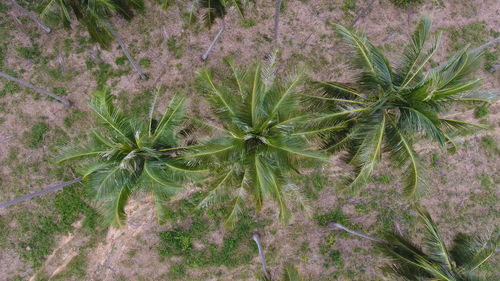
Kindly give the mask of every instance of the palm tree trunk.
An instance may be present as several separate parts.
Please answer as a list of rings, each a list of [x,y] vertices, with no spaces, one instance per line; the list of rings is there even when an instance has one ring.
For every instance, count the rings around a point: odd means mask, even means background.
[[[489,46],[494,44],[496,43],[500,43],[500,37],[497,38],[492,40],[474,49],[469,52],[473,53],[477,53],[481,51],[485,48],[489,47]]]
[[[11,0],[11,3],[16,7],[19,9],[35,22],[44,30],[47,34],[51,32],[51,31],[50,27],[47,26],[42,23],[38,18],[33,15],[28,11],[17,3],[15,0]]]
[[[367,7],[362,10],[361,12],[355,19],[351,25],[351,27],[355,25],[358,21],[360,19],[365,16],[368,11],[373,5],[375,2],[375,0],[372,0]]]
[[[66,106],[71,106],[70,102],[66,99],[60,97],[44,89],[35,86],[27,82],[11,76],[3,72],[0,72],[0,77],[2,77],[17,83],[25,87],[27,87],[41,94],[49,96],[59,101],[65,105]]]
[[[18,203],[28,200],[35,197],[41,196],[47,193],[55,191],[60,190],[69,185],[80,182],[82,180],[81,176],[70,181],[60,183],[53,186],[49,186],[45,188],[41,191],[30,194],[20,197],[8,202],[2,203],[0,203],[0,208],[4,208],[12,205]]]
[[[341,224],[333,222],[329,222],[328,225],[329,226],[333,228],[341,229],[347,232],[356,236],[370,240],[377,243],[387,243],[386,241],[369,235],[358,232],[357,232],[346,227]]]
[[[261,261],[264,274],[266,278],[270,280],[271,278],[267,269],[266,261],[265,258],[262,246],[260,241],[260,237],[258,233],[254,233],[252,236],[252,238],[255,242],[257,245]]]
[[[142,80],[146,80],[146,78],[139,67],[135,62],[133,58],[131,57],[124,44],[118,36],[117,34],[111,26],[110,24],[106,24],[108,29],[112,34],[115,38],[115,39],[119,44],[123,52],[131,64],[138,73]]]
[[[225,29],[225,21],[223,17],[222,19],[222,26],[221,28],[205,53],[201,57],[203,61],[207,60],[207,59],[209,55],[219,38],[222,34]]]
[[[278,0],[275,12],[274,32],[274,46],[276,50],[279,46],[278,38],[279,36],[279,16],[281,8],[282,0]]]

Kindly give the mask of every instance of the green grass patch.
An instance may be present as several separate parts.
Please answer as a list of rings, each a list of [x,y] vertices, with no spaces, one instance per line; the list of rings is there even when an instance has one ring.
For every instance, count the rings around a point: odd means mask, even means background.
[[[86,217],[83,223],[82,230],[90,234],[95,234],[100,216],[82,200],[82,188],[78,186],[71,186],[66,188],[61,192],[56,195],[52,203],[47,206],[48,210],[44,212],[36,211],[37,212],[26,211],[15,215],[19,226],[15,231],[19,233],[18,237],[20,240],[18,244],[21,257],[29,262],[36,268],[42,265],[46,258],[51,252],[55,244],[54,239],[55,235],[61,235],[73,230],[72,224],[83,215]]]
[[[489,107],[485,105],[478,107],[475,111],[475,117],[477,118],[481,118],[487,116],[489,113]]]
[[[484,136],[481,140],[481,146],[487,153],[491,153],[496,154],[500,153],[500,149],[498,148],[498,144],[494,138],[490,136],[486,135],[488,136]]]
[[[48,124],[43,121],[39,121],[31,127],[32,128],[23,134],[23,135],[25,143],[29,148],[35,149],[40,147],[43,141],[44,134],[48,132],[49,128]]]
[[[251,240],[251,234],[261,225],[256,222],[248,215],[243,215],[233,229],[227,230],[224,234],[222,245],[218,245],[212,242],[207,236],[211,231],[216,231],[224,217],[222,209],[218,209],[209,211],[207,216],[203,215],[202,211],[196,208],[198,202],[200,198],[200,194],[196,194],[192,199],[184,199],[175,210],[171,210],[166,214],[170,221],[175,222],[179,221],[181,223],[174,223],[171,229],[159,233],[160,241],[157,250],[159,255],[163,257],[181,257],[182,261],[171,265],[169,277],[174,280],[182,277],[187,278],[183,273],[186,268],[199,268],[215,266],[216,267],[224,266],[231,268],[244,264],[248,264],[257,254],[256,248]],[[198,249],[194,247],[195,240],[199,244],[203,245],[203,249]],[[210,224],[211,221],[215,221],[215,226]]]
[[[31,47],[21,47],[16,49],[16,50],[20,56],[26,59],[28,59],[36,63],[40,62],[41,55],[41,51],[39,45],[35,43],[33,43]]]
[[[343,212],[341,208],[338,208],[330,212],[318,215],[315,216],[315,220],[317,221],[319,225],[323,227],[327,226],[328,221],[329,222],[334,222],[346,225],[348,224],[347,219]]]

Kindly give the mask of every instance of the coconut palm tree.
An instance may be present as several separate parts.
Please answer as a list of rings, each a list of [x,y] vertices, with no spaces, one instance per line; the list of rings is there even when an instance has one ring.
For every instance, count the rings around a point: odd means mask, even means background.
[[[178,157],[179,145],[178,131],[184,114],[183,106],[185,98],[182,94],[175,94],[161,118],[155,118],[155,111],[156,97],[152,103],[147,122],[125,116],[112,105],[112,97],[106,89],[95,93],[93,98],[89,104],[101,125],[103,130],[91,130],[91,142],[75,147],[68,147],[62,150],[56,161],[60,162],[80,158],[92,158],[92,162],[84,167],[81,172],[82,182],[87,185],[91,194],[101,208],[108,222],[121,226],[125,218],[124,208],[131,194],[140,191],[152,193],[157,211],[159,223],[164,222],[165,204],[169,197],[182,188],[181,184],[183,180],[193,177],[194,169],[189,167]]]
[[[419,209],[417,214],[425,226],[424,247],[416,245],[413,238],[404,236],[400,233],[390,232],[385,235],[385,239],[367,237],[376,243],[377,248],[392,261],[383,267],[384,272],[394,276],[398,280],[420,280],[453,281],[492,280],[477,272],[481,265],[494,255],[500,242],[500,228],[498,228],[489,235],[469,235],[461,233],[456,235],[450,248],[448,248],[435,223],[426,211]],[[368,238],[364,235],[343,227],[340,228],[363,238]]]
[[[113,40],[117,41],[128,59],[134,68],[139,74],[142,80],[147,79],[129,54],[124,45],[114,30],[110,23],[111,17],[116,13],[128,20],[134,16],[133,9],[141,10],[145,7],[143,0],[111,0],[101,1],[79,0],[50,0],[41,12],[41,17],[48,23],[52,25],[62,24],[64,27],[69,28],[72,20],[72,12],[78,21],[85,26],[92,40],[98,43],[103,49],[109,49]]]
[[[210,104],[214,116],[218,120],[205,124],[215,129],[218,135],[190,149],[184,157],[193,163],[209,166],[214,178],[213,188],[205,199],[201,201],[200,207],[207,207],[218,201],[231,202],[231,208],[226,223],[230,226],[235,223],[244,203],[251,197],[259,210],[262,206],[264,198],[269,197],[279,204],[280,211],[279,218],[285,220],[290,216],[285,201],[294,197],[300,200],[298,188],[290,182],[289,176],[300,167],[312,162],[327,159],[324,155],[311,151],[300,129],[304,122],[304,117],[298,109],[298,88],[304,80],[304,75],[301,73],[278,80],[274,78],[274,56],[271,57],[269,65],[262,70],[260,64],[255,64],[244,71],[240,69],[230,60],[228,61],[230,76],[222,76],[207,69],[200,71],[198,81],[200,89]]]
[[[454,104],[477,102],[491,103],[499,93],[476,92],[481,79],[469,77],[477,63],[480,55],[476,52],[469,52],[467,47],[438,67],[425,71],[439,44],[441,32],[431,44],[426,44],[430,36],[430,20],[424,17],[411,37],[411,42],[406,47],[402,57],[397,63],[395,67],[391,67],[387,58],[361,33],[337,25],[338,32],[352,51],[353,65],[360,72],[354,84],[346,84],[335,82],[314,82],[319,93],[307,96],[316,111],[324,110],[329,112],[310,121],[310,127],[322,128],[323,148],[331,152],[346,149],[348,152],[347,161],[356,167],[357,173],[347,184],[351,190],[356,191],[369,179],[372,172],[380,161],[383,152],[387,152],[395,163],[404,168],[405,180],[404,194],[409,197],[416,198],[424,192],[426,186],[422,171],[423,167],[414,148],[415,141],[425,137],[443,146],[454,146],[453,137],[470,129],[481,129],[487,127],[442,115]]]

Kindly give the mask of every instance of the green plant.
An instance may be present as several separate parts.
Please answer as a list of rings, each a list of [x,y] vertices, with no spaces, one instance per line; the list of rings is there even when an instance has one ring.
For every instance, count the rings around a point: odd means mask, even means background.
[[[230,8],[234,7],[240,16],[243,18],[245,13],[246,8],[249,3],[253,3],[253,0],[248,1],[238,0],[232,0],[228,1],[224,0],[205,0],[201,1],[194,1],[192,9],[189,16],[189,23],[193,22],[196,18],[194,13],[200,11],[202,12],[202,17],[204,21],[205,26],[211,27],[217,18],[224,18]]]
[[[401,7],[407,7],[411,5],[414,5],[423,3],[423,0],[391,0],[396,6]]]
[[[91,130],[91,140],[89,144],[63,149],[58,159],[59,162],[85,157],[91,157],[96,160],[82,169],[82,180],[87,186],[92,197],[96,199],[105,216],[106,222],[121,226],[125,218],[124,209],[130,195],[140,189],[153,194],[159,223],[163,223],[166,211],[165,204],[171,195],[181,189],[180,181],[192,176],[193,170],[185,165],[176,155],[179,150],[178,128],[181,123],[184,113],[183,106],[185,97],[179,93],[174,96],[161,118],[155,119],[155,108],[156,98],[153,100],[147,121],[128,117],[120,113],[112,104],[112,97],[107,90],[95,91],[92,101],[89,104],[104,129],[99,131]]]
[[[385,241],[381,243],[377,243],[377,246],[385,256],[392,260],[391,262],[382,268],[386,273],[390,274],[396,278],[403,278],[406,280],[436,280],[440,281],[463,280],[492,280],[475,273],[479,268],[483,264],[494,254],[497,247],[500,243],[500,229],[496,229],[489,237],[485,234],[477,235],[469,235],[461,233],[457,234],[454,239],[451,248],[448,248],[435,224],[427,212],[419,210],[419,216],[425,226],[424,248],[416,245],[411,237],[405,237],[397,233],[388,233],[385,237]]]
[[[144,4],[143,0],[124,0],[92,1],[88,0],[76,1],[62,0],[60,1],[49,1],[43,9],[40,16],[47,22],[52,25],[62,24],[64,27],[69,28],[72,20],[70,11],[72,11],[79,22],[85,26],[90,36],[95,42],[99,43],[102,48],[109,49],[110,45],[114,38],[113,34],[109,27],[110,17],[115,13],[117,13],[129,21],[133,16],[133,9],[144,10]],[[64,49],[68,51],[70,47],[66,40]]]
[[[498,144],[494,138],[488,135],[486,136],[484,136],[481,140],[481,147],[489,153],[500,153],[500,149],[498,146]]]
[[[45,134],[49,129],[48,124],[42,121],[40,121],[33,125],[33,126],[29,131],[25,132],[23,136],[28,147],[34,149],[39,148],[43,140],[43,138]]]
[[[291,199],[301,199],[299,189],[288,179],[289,175],[309,162],[327,159],[324,155],[311,151],[304,137],[308,132],[300,131],[306,119],[298,107],[298,88],[305,77],[300,73],[281,80],[275,79],[274,64],[274,55],[267,66],[263,70],[258,63],[243,71],[236,67],[232,61],[228,60],[230,76],[219,76],[221,80],[214,80],[212,71],[205,69],[198,73],[198,83],[201,91],[210,103],[213,114],[221,126],[206,122],[205,125],[216,130],[219,136],[203,142],[189,151],[184,157],[211,170],[213,177],[213,188],[199,206],[206,207],[220,201],[226,203],[230,202],[230,209],[226,224],[233,227],[245,203],[251,198],[259,211],[262,206],[264,198],[269,197],[278,204],[280,209],[279,218],[285,220],[289,218],[289,210],[285,203]]]
[[[397,165],[404,168],[405,179],[404,194],[408,197],[417,198],[427,189],[422,164],[412,145],[419,139],[428,138],[443,146],[448,145],[456,147],[452,137],[467,130],[488,128],[483,125],[442,117],[451,103],[466,103],[480,101],[489,103],[496,99],[497,93],[477,93],[473,91],[479,86],[480,79],[467,79],[477,64],[479,55],[468,51],[467,46],[442,65],[424,73],[424,68],[437,50],[440,39],[440,33],[427,50],[425,43],[430,35],[430,20],[423,17],[411,38],[411,42],[405,49],[403,59],[398,63],[398,67],[392,68],[380,50],[373,46],[363,34],[338,25],[337,30],[352,50],[353,64],[360,72],[359,79],[351,86],[335,82],[314,82],[319,94],[306,96],[316,111],[324,110],[328,112],[309,120],[309,124],[321,132],[323,148],[331,152],[347,149],[347,161],[356,167],[357,174],[346,183],[350,190],[356,192],[363,186],[379,163],[382,153],[386,151]]]
[[[149,67],[151,63],[150,59],[146,58],[141,58],[139,61],[139,65],[140,65],[147,68],[148,67]]]
[[[485,105],[476,108],[475,112],[475,116],[476,118],[480,118],[484,117],[489,114],[489,106]]]

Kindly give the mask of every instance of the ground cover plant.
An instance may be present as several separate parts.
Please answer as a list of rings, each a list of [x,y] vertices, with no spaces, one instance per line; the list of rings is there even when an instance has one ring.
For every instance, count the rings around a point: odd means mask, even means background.
[[[105,49],[91,39],[85,25],[74,19],[70,29],[53,28],[49,34],[35,21],[50,1],[18,0],[19,8],[11,1],[0,2],[0,71],[72,102],[70,107],[0,76],[0,204],[51,188],[55,191],[0,209],[0,280],[253,280],[297,277],[306,280],[398,280],[404,278],[382,272],[380,265],[398,265],[378,251],[372,241],[332,228],[329,223],[334,221],[353,231],[380,239],[388,232],[401,233],[403,238],[423,247],[422,253],[430,253],[425,245],[426,228],[415,209],[415,201],[401,197],[406,175],[390,157],[388,141],[377,164],[358,193],[344,193],[345,183],[357,171],[344,160],[347,152],[343,150],[328,155],[327,161],[308,161],[300,156],[293,160],[293,169],[283,169],[282,197],[287,198],[291,182],[308,209],[287,202],[290,219],[279,221],[280,205],[273,196],[264,196],[259,211],[250,193],[245,193],[237,221],[227,220],[234,206],[240,181],[226,185],[218,201],[207,209],[199,205],[216,185],[220,167],[241,165],[215,155],[211,165],[194,157],[179,158],[206,141],[233,136],[219,128],[230,128],[239,118],[219,118],[223,113],[213,108],[206,98],[215,97],[214,92],[204,91],[196,71],[209,69],[214,87],[235,100],[237,117],[245,114],[234,74],[226,60],[232,58],[239,74],[251,74],[257,61],[265,70],[273,50],[279,46],[275,61],[275,87],[286,87],[301,64],[306,78],[296,89],[293,109],[294,127],[280,133],[296,134],[306,151],[318,153],[321,144],[317,135],[336,127],[337,133],[353,124],[309,122],[315,118],[338,112],[339,108],[311,109],[307,95],[320,96],[322,92],[311,92],[309,81],[336,81],[361,92],[357,79],[360,72],[348,61],[352,56],[336,30],[335,23],[362,30],[373,45],[389,60],[395,73],[400,66],[400,58],[422,16],[428,15],[433,19],[425,49],[432,46],[437,35],[441,33],[440,46],[419,73],[423,74],[444,64],[465,47],[485,53],[470,77],[481,78],[484,92],[500,89],[499,72],[488,72],[495,67],[499,53],[498,36],[498,18],[495,1],[420,1],[403,9],[388,0],[327,1],[323,0],[256,2],[245,13],[244,21],[229,1],[224,17],[214,22],[227,24],[208,60],[199,60],[217,30],[205,31],[203,16],[197,21],[190,21],[191,10],[200,16],[210,10],[192,10],[190,2],[148,0],[129,22],[120,16],[105,17],[128,51],[147,72],[141,81],[116,43]],[[119,137],[101,125],[88,103],[97,91],[108,91],[113,107],[139,127],[147,127],[151,105],[157,88],[162,89],[157,98],[154,123],[159,122],[169,103],[184,92],[186,122],[177,127],[178,142],[165,156],[188,161],[188,167],[207,169],[192,181],[174,180],[182,188],[165,198],[162,211],[158,214],[150,184],[137,183],[135,191],[115,214],[124,214],[121,227],[107,227],[109,220],[87,181],[57,189],[58,183],[77,182],[88,163],[115,163],[104,154],[55,164],[55,157],[67,143],[91,149],[92,129],[110,138]],[[421,135],[415,136],[413,147],[431,189],[418,198],[418,202],[429,211],[445,245],[452,247],[455,234],[491,234],[500,216],[498,207],[500,119],[499,102],[447,103],[438,117],[480,124],[483,130],[464,130],[452,138],[456,145],[455,153],[445,152],[451,145],[442,146]],[[499,255],[494,254],[472,272],[493,280],[499,279]],[[444,270],[449,267],[427,254],[431,262]],[[263,253],[269,275],[263,274],[260,249]],[[127,149],[123,147],[113,155],[120,159]],[[260,247],[256,246],[253,233],[259,235]],[[151,156],[142,154],[131,159],[146,159]],[[140,136],[148,136],[148,130],[141,130]],[[112,196],[103,202],[111,202],[118,197]],[[389,110],[388,116],[395,117],[395,111]]]

